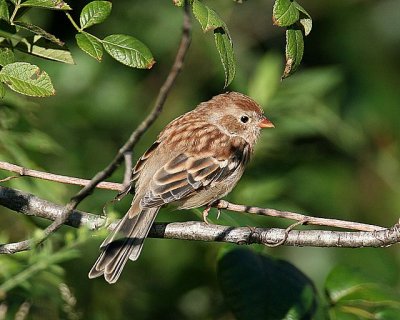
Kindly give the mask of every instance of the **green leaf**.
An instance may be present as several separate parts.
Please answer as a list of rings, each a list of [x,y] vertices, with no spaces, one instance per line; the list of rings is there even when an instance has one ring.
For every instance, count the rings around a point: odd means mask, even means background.
[[[279,319],[312,319],[317,305],[317,297],[313,283],[299,270],[296,267],[285,261],[272,259],[267,256],[255,253],[247,249],[234,249],[222,256],[218,263],[217,270],[218,280],[225,300],[237,319],[262,319],[266,320]]]
[[[272,17],[274,25],[281,26],[288,26],[292,25],[298,21],[299,19],[299,11],[296,6],[296,2],[295,1],[287,0],[276,0],[273,7],[273,17]]]
[[[92,35],[83,31],[83,32],[76,34],[76,40],[79,47],[79,48],[92,57],[99,61],[101,61],[102,60],[103,50],[102,46],[101,41]]]
[[[299,11],[302,16],[304,16],[304,18],[300,18],[300,20],[299,21],[302,26],[304,30],[305,36],[306,36],[311,32],[312,26],[312,19],[308,12],[299,4],[296,2],[294,2],[296,7]]]
[[[288,29],[286,32],[286,63],[284,71],[282,77],[282,79],[286,78],[295,72],[301,62],[303,56],[304,50],[304,45],[303,34],[301,30],[295,29]]]
[[[0,19],[4,20],[8,22],[10,17],[9,14],[8,6],[6,0],[0,0]]]
[[[226,26],[224,22],[215,11],[205,5],[201,2],[197,0],[195,0],[192,7],[193,13],[196,19],[197,19],[201,26],[204,32],[211,31],[209,30],[214,30],[221,27],[226,29]]]
[[[64,48],[60,48],[59,46],[54,44],[39,36],[34,36],[21,40],[16,47],[16,49],[29,54],[51,60],[65,63],[70,64],[75,64],[71,54],[68,50]]]
[[[384,305],[391,305],[400,308],[399,295],[394,294],[386,285],[376,282],[365,275],[357,269],[344,266],[338,266],[331,271],[326,280],[325,287],[330,300],[334,304],[341,302],[352,301],[359,300],[357,301],[365,300],[374,301],[376,307],[381,303]]]
[[[235,57],[233,48],[233,44],[228,33],[222,28],[217,28],[219,29],[214,30],[214,34],[215,42],[224,70],[225,74],[225,80],[224,89],[231,83],[235,76],[236,69],[235,64]]]
[[[3,99],[5,95],[5,87],[2,82],[1,84],[0,82],[0,99]]]
[[[112,4],[108,1],[93,1],[86,5],[82,10],[80,17],[80,25],[82,29],[84,29],[96,24],[98,24],[102,22],[108,17],[111,12]]]
[[[3,68],[0,72],[0,81],[6,84],[13,90],[24,95],[40,97],[55,95],[55,91],[51,82],[51,79],[45,71],[41,71],[38,66],[23,62],[14,62],[16,63],[9,64],[3,67]]]
[[[55,10],[71,10],[71,7],[65,2],[61,0],[28,0],[22,3],[21,2],[21,6],[32,7],[37,7]]]
[[[0,65],[3,66],[15,62],[15,59],[13,51],[9,48],[0,48]]]
[[[193,14],[200,24],[204,32],[212,30],[214,31],[214,37],[216,46],[224,69],[225,75],[225,79],[224,88],[230,84],[234,78],[235,74],[235,58],[233,48],[233,44],[231,38],[229,34],[229,30],[224,22],[215,11],[208,7],[198,0],[194,0],[192,8],[193,10]]]
[[[60,46],[64,46],[64,42],[63,42],[59,39],[58,38],[39,27],[35,25],[28,23],[20,21],[14,21],[15,25],[27,30],[48,40]]]
[[[128,66],[137,68],[146,69],[144,68],[150,69],[154,65],[155,61],[150,50],[140,41],[133,37],[126,35],[119,34],[108,36],[102,40],[103,47],[113,58],[122,63]]]
[[[382,283],[375,282],[371,277],[364,276],[360,270],[344,266],[340,266],[333,269],[326,279],[325,287],[325,291],[330,302],[331,308],[330,312],[336,314],[346,313],[358,316],[355,319],[362,317],[369,319],[398,319],[392,315],[400,313],[400,295]]]
[[[204,32],[212,30],[214,31],[214,38],[217,49],[223,66],[225,75],[225,79],[224,88],[225,88],[231,83],[235,76],[236,69],[235,64],[235,57],[233,49],[233,44],[230,36],[229,31],[225,23],[219,16],[215,11],[208,7],[198,0],[194,0],[192,8],[193,10],[193,14],[200,24]]]

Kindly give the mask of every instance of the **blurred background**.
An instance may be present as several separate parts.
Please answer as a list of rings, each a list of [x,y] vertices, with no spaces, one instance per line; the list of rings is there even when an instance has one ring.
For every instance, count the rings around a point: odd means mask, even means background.
[[[261,104],[277,128],[264,131],[253,158],[242,180],[227,199],[236,203],[294,211],[320,217],[344,219],[390,227],[399,220],[400,211],[400,2],[395,0],[367,1],[299,1],[313,18],[313,30],[305,40],[305,55],[299,71],[287,80],[280,81],[284,63],[285,34],[283,29],[272,26],[272,0],[253,0],[240,4],[230,1],[211,1],[205,2],[220,14],[230,28],[237,59],[237,76],[228,89],[249,94]],[[9,92],[0,103],[0,160],[39,170],[89,179],[108,164],[118,149],[151,109],[158,91],[170,68],[181,36],[182,10],[168,1],[135,1],[120,0],[113,3],[112,15],[102,24],[90,30],[99,37],[117,33],[128,34],[140,39],[150,48],[157,62],[151,70],[129,69],[106,56],[100,64],[77,49],[74,39],[74,30],[63,13],[33,10],[31,15],[35,22],[67,42],[77,65],[68,65],[27,58],[48,72],[57,91],[56,97],[34,100]],[[152,239],[147,239],[141,258],[136,263],[128,263],[118,283],[110,286],[102,279],[88,280],[87,275],[99,252],[98,247],[106,233],[72,229],[64,226],[41,250],[0,257],[0,282],[9,286],[7,292],[2,292],[2,310],[7,307],[7,317],[13,318],[25,301],[31,319],[233,319],[219,289],[216,272],[218,255],[229,246],[224,244]],[[134,151],[135,160],[152,142],[158,133],[168,122],[216,94],[223,92],[224,75],[211,34],[204,34],[194,20],[192,44],[184,68],[159,118],[142,139]],[[268,248],[252,245],[252,249],[292,263],[314,281],[321,295],[326,277],[335,266],[344,265],[355,267],[373,279],[378,279],[396,290],[400,289],[400,253],[398,247],[375,249],[294,248],[290,247]],[[43,228],[49,222],[25,217],[0,207],[0,242],[18,241],[33,235],[38,227]],[[79,188],[28,178],[13,180],[5,184],[61,204],[65,203]],[[215,223],[237,226],[286,227],[293,221],[223,212],[218,222],[213,210],[209,219]],[[104,203],[116,196],[111,191],[97,191],[80,205],[81,210],[100,214]],[[158,221],[200,220],[200,210],[174,211],[167,208],[159,214]],[[109,209],[110,216],[121,217],[129,206],[130,198]],[[72,14],[77,20],[84,3],[67,2],[75,9]],[[109,181],[121,182],[123,174],[122,167]],[[11,174],[1,170],[0,179]]]

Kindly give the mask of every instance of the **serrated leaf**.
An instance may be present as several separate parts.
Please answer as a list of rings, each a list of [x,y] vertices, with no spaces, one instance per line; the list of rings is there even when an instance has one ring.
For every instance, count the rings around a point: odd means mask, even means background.
[[[209,30],[214,30],[221,27],[223,28],[227,26],[225,24],[224,22],[214,10],[208,7],[201,2],[197,0],[195,0],[192,7],[193,13],[196,19],[197,19],[201,26],[204,32],[211,31]]]
[[[29,54],[51,60],[65,63],[70,64],[74,64],[73,58],[69,50],[65,48],[61,48],[57,45],[54,44],[39,36],[30,37],[26,38],[19,42],[16,48],[21,51]]]
[[[112,4],[108,1],[93,1],[86,5],[82,10],[80,17],[80,25],[82,29],[84,29],[96,24],[98,24],[102,22],[108,17],[111,12]]]
[[[286,63],[284,71],[282,77],[282,79],[286,78],[295,72],[301,62],[303,56],[304,50],[304,45],[303,34],[301,30],[295,29],[288,29],[286,32]]]
[[[288,26],[292,25],[298,21],[299,19],[299,11],[296,6],[295,1],[287,0],[276,0],[273,7],[273,24],[279,26]]]
[[[61,0],[28,0],[22,3],[21,2],[21,6],[32,7],[37,7],[55,10],[71,10],[71,7],[65,2]]]
[[[1,84],[0,82],[0,99],[3,99],[5,95],[5,87],[2,82]]]
[[[144,68],[150,69],[154,65],[155,61],[150,50],[140,41],[133,37],[126,35],[119,34],[108,36],[102,40],[103,47],[113,58],[122,63],[128,66],[137,68],[146,69]]]
[[[80,49],[92,57],[99,61],[103,60],[102,59],[103,52],[103,48],[100,40],[90,34],[83,31],[83,32],[76,34],[76,40],[78,45]]]
[[[317,297],[313,283],[299,270],[296,267],[285,261],[272,259],[267,256],[255,253],[247,249],[234,249],[225,254],[218,262],[217,273],[220,286],[225,300],[231,309],[237,319],[262,319],[266,320],[279,319],[312,319],[317,305]]]
[[[55,91],[51,82],[51,79],[45,71],[41,71],[38,66],[23,62],[14,62],[16,63],[9,64],[3,67],[3,68],[0,72],[0,81],[5,83],[13,90],[19,93],[30,96],[42,97],[54,95]]]
[[[214,30],[214,34],[215,42],[224,70],[225,74],[225,81],[224,88],[228,86],[232,81],[234,79],[236,70],[235,61],[235,57],[232,42],[228,33],[222,28],[217,28],[219,29]]]
[[[305,18],[300,18],[299,22],[303,27],[305,35],[306,36],[311,32],[312,26],[312,19],[308,12],[298,3],[296,2],[294,2],[296,7],[299,11],[304,17]]]
[[[9,13],[8,6],[6,2],[6,0],[0,0],[0,19],[4,20],[8,22],[10,17],[9,18]]]
[[[15,57],[13,51],[9,48],[0,48],[0,65],[3,66],[15,62]]]
[[[48,40],[60,46],[64,46],[64,42],[63,42],[59,39],[58,38],[39,27],[35,25],[28,23],[20,21],[14,21],[15,25],[27,30]]]

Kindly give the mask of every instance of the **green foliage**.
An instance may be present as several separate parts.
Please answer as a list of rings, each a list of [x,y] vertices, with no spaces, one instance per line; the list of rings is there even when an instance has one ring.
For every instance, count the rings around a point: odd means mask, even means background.
[[[71,23],[78,33],[75,36],[78,47],[88,55],[100,62],[103,56],[103,48],[113,58],[123,64],[133,68],[150,69],[154,65],[155,61],[149,48],[139,40],[129,35],[120,34],[108,35],[103,40],[86,31],[86,29],[104,22],[111,14],[112,4],[108,1],[93,1],[84,6],[80,14],[79,27],[68,11],[73,10],[65,1],[42,0],[12,1],[11,9],[12,13],[10,17],[9,6],[5,0],[0,1],[0,18],[9,24],[10,31],[3,33],[2,47],[13,51],[18,50],[30,55],[69,64],[75,64],[70,52],[65,46],[64,42],[43,28],[28,21],[23,17],[33,8],[39,8],[53,10],[64,11]],[[295,1],[283,0],[276,0],[273,10],[273,17],[274,23],[280,26],[288,27],[286,38],[286,66],[282,78],[286,78],[297,69],[302,59],[304,49],[303,32],[295,26],[300,25],[306,36],[311,30],[312,24],[310,15]],[[204,32],[213,31],[215,43],[224,71],[225,77],[224,88],[231,84],[236,75],[236,64],[232,38],[226,24],[216,12],[198,0],[189,1],[195,16]],[[53,89],[50,94],[37,93],[31,90],[26,82],[21,82],[18,88],[14,85],[8,87],[22,94],[41,97],[55,94]],[[175,6],[183,7],[183,1],[174,1]],[[24,36],[23,30],[27,31],[34,36]],[[14,73],[23,72],[23,70],[14,68]]]
[[[99,61],[102,61],[103,51],[102,43],[99,39],[92,35],[86,32],[82,31],[81,33],[76,34],[76,42],[80,49],[92,57]]]
[[[338,266],[331,271],[326,280],[324,290],[328,304],[324,306],[316,291],[314,283],[296,267],[286,261],[274,259],[247,249],[233,249],[223,253],[219,260],[217,270],[218,278],[225,300],[237,319],[312,319],[327,318],[322,309],[328,310],[329,315],[329,319],[377,319],[388,320],[395,319],[400,312],[400,295],[386,285],[362,274],[362,271],[344,266]]]
[[[80,26],[82,30],[91,26],[104,22],[110,14],[112,6],[111,2],[107,1],[93,1],[85,6],[82,10],[80,16]]]
[[[312,26],[312,19],[308,12],[298,3],[292,0],[276,0],[273,9],[273,21],[275,25],[287,28],[286,33],[286,65],[282,77],[282,79],[286,78],[295,72],[300,64],[303,57],[304,45],[303,32],[306,37],[311,32]]]
[[[253,319],[290,319],[294,320],[303,319],[312,319],[315,312],[317,303],[316,293],[313,282],[293,265],[285,261],[272,259],[267,256],[255,253],[250,250],[244,249],[234,249],[223,255],[219,260],[217,269],[219,282],[226,301],[234,313],[236,318],[240,320]]]
[[[356,269],[343,266],[339,266],[331,271],[326,280],[325,286],[325,290],[330,306],[329,312],[331,319],[341,319],[345,317],[347,319],[378,319],[387,320],[396,319],[400,313],[400,294],[382,283],[377,282],[363,274],[361,270]]]
[[[4,67],[6,65],[15,62],[15,58],[14,54],[12,50],[8,48],[0,48],[0,65]]]
[[[61,0],[28,0],[24,2],[20,3],[20,1],[18,0],[17,1],[18,4],[19,2],[21,7],[37,7],[46,9],[59,10],[71,10],[71,7],[65,2]]]
[[[193,7],[193,13],[196,18],[200,24],[204,32],[213,31],[214,33],[215,44],[221,60],[224,69],[225,75],[225,81],[224,88],[228,86],[231,83],[235,76],[236,67],[235,66],[236,63],[233,48],[233,43],[226,24],[219,16],[215,11],[208,7],[198,0],[194,0],[192,5]]]
[[[54,95],[55,91],[52,86],[50,78],[46,72],[33,76],[40,71],[38,66],[21,62],[15,63],[13,51],[18,50],[31,55],[68,64],[75,64],[70,52],[65,46],[64,42],[42,28],[29,22],[22,20],[24,15],[29,12],[32,7],[54,10],[69,11],[73,9],[64,1],[42,0],[28,0],[24,2],[20,0],[13,2],[13,10],[10,17],[9,7],[5,0],[0,2],[0,18],[9,23],[10,31],[1,33],[3,37],[1,43],[0,64],[4,68],[0,71],[1,76],[0,81],[6,83],[10,89],[25,95],[40,97]],[[80,16],[80,27],[76,24],[70,14],[66,12],[67,17],[78,32],[75,39],[80,49],[97,60],[101,61],[104,48],[114,59],[128,66],[136,68],[146,68],[150,69],[155,62],[149,49],[137,39],[127,35],[110,35],[101,40],[84,30],[97,24],[104,22],[111,13],[112,4],[108,1],[94,1],[87,4],[82,10]],[[34,35],[32,36],[24,36],[24,30]],[[4,96],[4,88],[2,87],[0,97]],[[9,64],[13,65],[4,67]]]
[[[55,91],[51,82],[50,78],[46,72],[40,70],[37,66],[22,62],[11,63],[4,66],[0,72],[0,81],[6,84],[13,90],[19,93],[31,96],[43,97],[53,95]]]
[[[25,301],[20,298],[26,296],[25,302],[29,304],[27,312],[33,320],[40,315],[43,308],[47,309],[47,313],[58,314],[57,318],[71,317],[75,314],[73,318],[77,318],[78,313],[75,309],[76,302],[73,301],[73,295],[65,283],[65,273],[60,264],[72,259],[76,259],[80,254],[76,247],[87,240],[88,235],[87,230],[83,229],[75,235],[67,233],[63,239],[58,236],[59,244],[55,249],[51,241],[47,241],[40,247],[19,255],[19,257],[9,256],[4,257],[0,271],[0,299],[1,305],[6,306],[8,310],[7,315],[9,319],[14,315],[19,312],[20,306]]]
[[[319,17],[318,32],[307,40],[306,67],[281,83],[283,34],[274,35],[265,27],[270,24],[268,11],[256,1],[247,1],[242,7],[231,1],[206,1],[227,23],[235,43],[235,53],[238,63],[232,89],[249,94],[259,102],[277,127],[263,132],[246,173],[227,199],[234,202],[300,212],[321,217],[344,219],[389,226],[398,220],[400,209],[400,153],[398,65],[400,30],[399,21],[400,1],[382,1],[365,3],[342,1],[331,3],[320,1],[308,2],[314,15]],[[175,55],[182,24],[182,12],[168,1],[135,1],[121,0],[113,3],[112,13],[104,23],[85,29],[102,39],[112,33],[134,34],[145,40],[158,56],[157,72],[132,72],[131,68],[117,67],[114,60],[104,58],[101,64],[75,46],[75,34],[57,32],[65,12],[33,9],[23,15],[24,21],[39,26],[69,44],[77,67],[23,55],[15,48],[7,64],[26,59],[51,75],[58,94],[50,99],[30,99],[9,90],[0,104],[0,159],[35,169],[89,179],[107,164],[132,130],[145,117]],[[1,313],[8,306],[6,317],[13,319],[18,311],[30,304],[27,319],[129,319],[133,317],[137,320],[173,318],[179,320],[230,319],[234,317],[216,275],[218,255],[226,246],[217,243],[148,239],[140,259],[134,263],[128,262],[119,282],[111,287],[101,279],[89,280],[86,275],[98,254],[98,246],[106,236],[104,229],[102,234],[89,232],[89,237],[71,250],[79,250],[80,258],[68,259],[50,265],[9,291],[0,303]],[[318,291],[316,319],[398,319],[398,294],[400,286],[398,246],[383,249],[303,248],[264,248],[252,245],[252,249],[275,258],[270,262],[285,260],[306,274]],[[148,148],[167,122],[221,91],[223,77],[214,44],[203,37],[200,24],[193,32],[192,46],[183,71],[168,99],[162,115],[133,151],[135,160]],[[23,216],[0,207],[0,243],[24,240],[49,223]],[[76,187],[25,177],[2,183],[40,196],[62,205],[77,191]],[[223,211],[219,220],[211,213],[210,218],[213,222],[232,226],[287,227],[289,221]],[[18,279],[18,274],[34,264],[29,252],[0,256],[0,284],[9,279]],[[78,240],[77,231],[65,226],[48,240],[53,244],[49,254],[40,255],[40,248],[34,253],[44,260]],[[101,214],[101,207],[116,194],[97,189],[79,208],[85,211]],[[202,219],[191,211],[162,210],[158,221],[185,221]],[[336,297],[332,282],[340,284],[339,290],[361,284],[361,289],[350,295]],[[349,272],[328,280],[336,265],[357,268],[357,274]],[[18,31],[1,21],[2,31],[28,38],[31,33],[25,30]],[[113,208],[119,218],[126,212],[130,200],[129,196]],[[109,179],[117,182],[123,180],[123,167]],[[34,43],[30,43],[45,48],[49,42],[43,38]],[[14,174],[0,169],[0,179]],[[242,285],[254,274],[247,274],[238,282]],[[10,16],[15,6],[7,1]],[[368,275],[355,281],[360,273]],[[66,314],[67,306],[74,316]],[[78,11],[75,18],[80,28]],[[368,25],[368,38],[363,27]]]
[[[128,66],[133,67],[145,69],[144,68],[150,69],[155,62],[149,49],[141,42],[135,38],[125,35],[120,34],[118,35],[112,35],[108,36],[101,41],[103,45],[105,50],[115,59],[120,62]]]

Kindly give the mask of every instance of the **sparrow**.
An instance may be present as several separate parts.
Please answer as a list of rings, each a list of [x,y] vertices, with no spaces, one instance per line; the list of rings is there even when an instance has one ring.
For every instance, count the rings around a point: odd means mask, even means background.
[[[89,278],[95,278],[103,275],[107,283],[116,283],[128,259],[134,261],[138,259],[145,239],[161,207],[167,204],[174,204],[181,210],[206,206],[203,215],[204,220],[212,204],[228,194],[240,179],[249,160],[262,128],[274,128],[272,122],[265,117],[260,106],[248,96],[234,91],[215,96],[208,101],[199,104],[195,109],[180,116],[168,124],[148,150],[140,157],[133,169],[132,184],[135,188],[135,194],[130,208],[112,232],[100,246],[101,253],[89,273]]]

